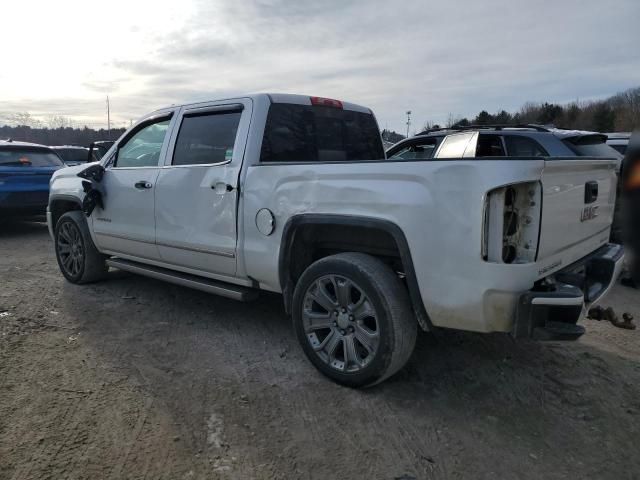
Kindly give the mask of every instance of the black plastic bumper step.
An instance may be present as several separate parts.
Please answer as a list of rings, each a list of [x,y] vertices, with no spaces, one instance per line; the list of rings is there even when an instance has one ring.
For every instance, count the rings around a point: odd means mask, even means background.
[[[544,326],[535,328],[533,332],[533,337],[538,340],[575,340],[585,333],[585,328],[577,324],[552,321],[547,321]]]

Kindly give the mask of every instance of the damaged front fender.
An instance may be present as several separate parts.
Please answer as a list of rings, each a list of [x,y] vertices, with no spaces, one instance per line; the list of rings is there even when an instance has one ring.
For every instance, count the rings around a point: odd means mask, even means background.
[[[83,191],[86,192],[82,202],[82,210],[87,218],[90,216],[96,206],[102,209],[103,207],[102,194],[100,183],[103,177],[105,169],[99,164],[94,164],[78,173],[77,176],[84,179],[82,182]]]

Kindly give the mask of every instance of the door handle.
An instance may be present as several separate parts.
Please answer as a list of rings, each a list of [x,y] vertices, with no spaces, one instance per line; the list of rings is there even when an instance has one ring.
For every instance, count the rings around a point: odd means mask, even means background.
[[[227,192],[231,192],[236,189],[235,188],[235,187],[229,184],[222,182],[218,182],[211,185],[211,189],[215,190],[215,192],[219,194],[223,194]]]
[[[150,182],[144,181],[139,181],[134,184],[135,188],[140,189],[150,189],[152,188],[152,184]]]

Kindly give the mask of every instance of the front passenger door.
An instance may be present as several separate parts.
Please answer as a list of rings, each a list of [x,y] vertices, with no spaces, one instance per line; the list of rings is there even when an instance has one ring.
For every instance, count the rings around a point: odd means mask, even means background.
[[[169,112],[142,122],[127,134],[119,144],[112,158],[107,161],[105,172],[102,182],[104,208],[96,210],[92,218],[96,244],[101,250],[114,254],[128,255],[143,259],[158,260],[159,255],[155,240],[155,201],[154,197],[155,185],[166,150],[173,112]]]

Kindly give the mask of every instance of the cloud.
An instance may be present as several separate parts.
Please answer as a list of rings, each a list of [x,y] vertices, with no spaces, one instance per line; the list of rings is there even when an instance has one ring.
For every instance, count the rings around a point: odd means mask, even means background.
[[[494,112],[500,109],[514,110],[527,101],[566,101],[607,96],[640,83],[640,57],[634,53],[638,39],[636,22],[640,15],[638,0],[621,0],[612,8],[604,8],[599,1],[503,0],[436,2],[409,0],[401,3],[379,0],[361,1],[261,0],[234,1],[195,0],[179,4],[185,14],[178,19],[155,15],[150,21],[139,15],[128,25],[126,17],[119,16],[125,41],[93,61],[76,97],[51,91],[35,98],[26,90],[10,99],[11,108],[42,111],[48,105],[55,113],[101,119],[104,95],[111,94],[113,116],[123,122],[164,105],[258,91],[304,93],[333,97],[367,105],[376,112],[380,125],[403,131],[405,110],[412,109],[416,130],[426,121],[444,122],[449,114],[471,116],[483,109]],[[156,13],[163,10],[163,0],[153,3]],[[4,98],[0,97],[0,110],[9,110]]]

